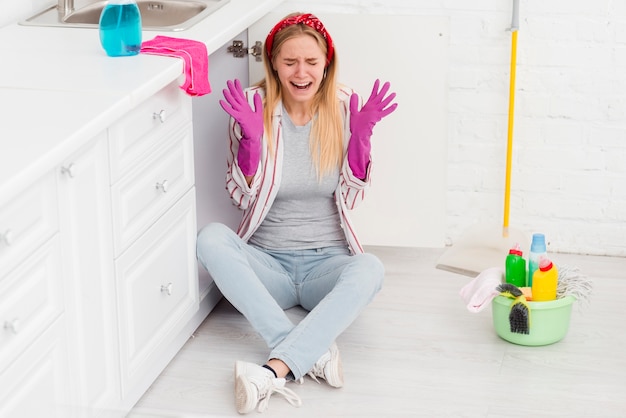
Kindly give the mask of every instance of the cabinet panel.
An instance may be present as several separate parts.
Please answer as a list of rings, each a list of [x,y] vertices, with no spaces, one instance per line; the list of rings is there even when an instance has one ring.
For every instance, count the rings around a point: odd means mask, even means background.
[[[4,369],[54,321],[63,312],[63,301],[61,275],[61,254],[58,235],[55,235],[7,276],[0,279],[0,372]]]
[[[178,333],[177,331],[191,318],[198,308],[198,288],[195,252],[195,238],[196,230],[194,190],[192,188],[130,248],[116,260],[116,276],[120,316],[120,336],[122,375],[122,389],[124,394],[146,376],[155,376],[172,359],[163,357],[162,352]]]
[[[70,399],[68,391],[67,368],[68,362],[66,350],[66,336],[63,330],[63,315],[51,326],[27,349],[0,375],[0,418],[32,417],[67,418],[66,409]]]
[[[63,241],[64,276],[67,292],[66,304],[67,320],[71,338],[70,351],[73,371],[76,377],[74,383],[79,403],[83,405],[100,406],[119,400],[117,317],[115,302],[108,156],[106,134],[102,133],[75,154],[67,158],[58,171],[59,183],[61,234]],[[73,166],[71,173],[61,168]]]
[[[4,275],[10,269],[16,265],[37,247],[58,230],[57,211],[56,188],[54,175],[51,173],[35,183],[12,200],[5,202],[0,202],[0,276]]]
[[[116,254],[120,254],[142,233],[169,207],[192,186],[194,181],[193,160],[193,142],[191,125],[189,123],[175,135],[175,140],[171,145],[152,157],[147,159],[134,171],[127,175],[112,187],[114,233]]]
[[[115,183],[126,173],[134,168],[146,155],[162,146],[168,140],[168,136],[182,124],[191,119],[190,98],[182,93],[177,83],[172,83],[141,104],[131,112],[113,125],[109,129],[111,139],[110,143],[111,163],[111,183]]]
[[[331,35],[339,53],[340,81],[355,89],[366,101],[375,79],[391,82],[391,90],[397,92],[398,110],[377,124],[372,137],[372,186],[367,192],[367,197],[350,215],[363,245],[415,247],[441,247],[445,246],[446,210],[447,147],[448,71],[441,71],[450,67],[448,61],[450,25],[449,17],[432,15],[424,16],[411,15],[359,14],[351,15],[348,23],[345,13],[318,13]],[[270,12],[248,29],[250,41],[263,40],[273,25],[283,17],[282,13]],[[252,83],[263,76],[263,64],[251,61]],[[397,40],[407,40],[410,44],[410,58],[404,43]],[[355,41],[355,27],[359,37]],[[363,30],[359,28],[375,28],[375,30]],[[374,51],[374,64],[372,54],[366,51]]]

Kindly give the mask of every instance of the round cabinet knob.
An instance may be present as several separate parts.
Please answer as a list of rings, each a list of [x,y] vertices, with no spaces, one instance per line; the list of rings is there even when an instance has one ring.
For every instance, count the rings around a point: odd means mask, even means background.
[[[14,240],[14,233],[10,229],[8,230],[2,234],[0,234],[0,240],[6,244],[7,246],[11,246],[13,244]]]
[[[172,291],[173,285],[171,282],[166,285],[161,285],[161,292],[163,293],[167,293],[168,296],[172,295]]]
[[[74,163],[70,163],[69,165],[61,167],[61,171],[64,175],[65,174],[71,178],[74,178],[76,174],[75,164]]]
[[[156,189],[161,190],[163,193],[167,193],[169,186],[169,184],[167,180],[162,181],[164,182],[157,182],[156,185]]]
[[[161,111],[157,113],[158,112],[153,113],[153,119],[157,119],[162,123],[164,123],[166,120],[166,112],[165,110],[161,110]]]
[[[18,318],[15,319],[11,321],[5,321],[4,328],[9,331],[13,332],[14,334],[18,334],[18,333],[20,329],[20,322]]]

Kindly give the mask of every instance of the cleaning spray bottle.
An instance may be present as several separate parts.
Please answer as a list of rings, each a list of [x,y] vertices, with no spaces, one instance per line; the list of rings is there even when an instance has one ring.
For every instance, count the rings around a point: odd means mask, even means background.
[[[529,254],[528,265],[528,281],[527,286],[532,287],[532,282],[534,278],[534,272],[538,269],[539,265],[539,261],[542,256],[547,258],[547,251],[545,241],[545,235],[541,233],[536,233],[532,235],[532,240]]]
[[[142,39],[142,24],[140,11],[135,0],[109,0],[107,4],[102,11],[99,22],[99,31],[101,44],[107,54],[114,57],[119,56],[129,56],[136,55],[140,52]]]
[[[534,274],[532,284],[532,297],[533,301],[550,301],[556,299],[558,280],[558,271],[556,266],[546,257],[541,257],[538,270]]]
[[[523,254],[518,243],[512,248],[511,248],[505,262],[505,279],[506,283],[512,284],[518,287],[522,287],[526,286],[526,261],[522,256]]]

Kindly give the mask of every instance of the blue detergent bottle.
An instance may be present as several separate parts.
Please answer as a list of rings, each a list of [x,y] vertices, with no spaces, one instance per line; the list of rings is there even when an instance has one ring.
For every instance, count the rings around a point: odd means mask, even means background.
[[[541,257],[547,257],[547,251],[545,239],[545,235],[541,233],[535,233],[532,237],[531,247],[530,248],[528,264],[528,281],[527,286],[532,287],[532,282],[534,273],[539,267],[539,262]]]
[[[140,52],[142,39],[142,30],[141,15],[135,0],[110,0],[103,9],[99,21],[99,31],[101,44],[107,55],[112,57],[137,55]]]

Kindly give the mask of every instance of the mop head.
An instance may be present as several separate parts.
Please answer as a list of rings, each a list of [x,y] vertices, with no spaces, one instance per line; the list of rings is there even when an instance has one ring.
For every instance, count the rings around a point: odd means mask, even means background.
[[[589,303],[592,292],[593,284],[591,280],[585,275],[581,273],[578,267],[566,265],[557,265],[558,272],[557,295],[557,299],[569,296],[575,297],[577,301],[581,302],[580,307],[586,307]]]

